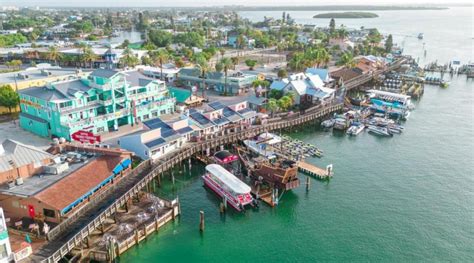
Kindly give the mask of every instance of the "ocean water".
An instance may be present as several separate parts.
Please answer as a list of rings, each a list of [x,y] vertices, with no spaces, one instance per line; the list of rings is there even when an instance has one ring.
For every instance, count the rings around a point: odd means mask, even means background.
[[[311,180],[311,189],[307,192],[304,186],[284,194],[278,207],[271,208],[262,203],[259,209],[240,214],[230,210],[223,216],[218,211],[219,201],[215,195],[203,187],[200,176],[204,166],[194,163],[191,172],[175,172],[176,185],[172,186],[168,176],[163,188],[158,190],[157,195],[169,197],[179,196],[183,213],[176,222],[168,224],[165,228],[122,256],[120,262],[355,262],[474,262],[474,138],[473,105],[474,83],[463,76],[451,78],[451,86],[446,89],[426,85],[424,94],[406,124],[404,133],[390,138],[377,137],[365,132],[356,137],[350,137],[337,133],[320,131],[314,126],[301,127],[290,136],[315,144],[325,151],[323,159],[308,159],[321,167],[333,163],[335,175],[330,181]],[[390,11],[378,12],[381,18],[344,21],[347,26],[375,26],[385,33],[390,32],[405,39],[405,52],[420,57],[420,63],[437,59],[445,63],[456,57],[466,63],[472,59],[472,9],[466,7],[440,11]],[[312,20],[313,12],[289,12],[298,20]],[[203,234],[199,230],[199,213],[205,211],[206,228]],[[242,11],[243,16],[257,18],[261,15]],[[421,42],[414,36],[423,31],[426,37]],[[423,58],[423,41],[427,50],[427,58]],[[300,178],[303,183],[307,176],[300,174]]]

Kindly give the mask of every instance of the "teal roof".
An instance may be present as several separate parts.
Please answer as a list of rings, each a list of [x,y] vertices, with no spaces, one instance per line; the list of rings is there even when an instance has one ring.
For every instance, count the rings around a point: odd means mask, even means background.
[[[172,87],[170,87],[169,90],[173,97],[175,97],[177,102],[182,103],[184,103],[191,95],[191,91],[184,89]]]

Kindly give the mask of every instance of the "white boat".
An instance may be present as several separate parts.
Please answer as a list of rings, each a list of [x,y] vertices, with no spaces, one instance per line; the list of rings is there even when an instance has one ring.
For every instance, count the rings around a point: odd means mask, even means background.
[[[370,125],[368,128],[369,132],[371,132],[377,135],[386,136],[393,136],[386,127],[382,127]]]
[[[350,135],[357,135],[361,133],[365,128],[365,125],[359,124],[361,125],[354,126],[352,127],[356,127],[353,130],[352,134]]]
[[[333,127],[335,123],[335,119],[330,119],[323,121],[321,124],[321,126],[325,128],[329,128]]]
[[[256,201],[253,198],[251,194],[251,188],[236,177],[231,173],[218,164],[211,164],[206,166],[206,173],[202,177],[205,185],[215,192],[219,196],[224,199],[224,201],[238,211],[243,211],[245,206],[249,204],[254,205]]]

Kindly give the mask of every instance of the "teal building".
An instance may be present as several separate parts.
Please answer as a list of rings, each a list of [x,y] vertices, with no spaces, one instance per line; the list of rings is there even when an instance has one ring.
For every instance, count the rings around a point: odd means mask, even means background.
[[[24,129],[43,137],[63,137],[71,141],[71,135],[78,131],[87,131],[97,135],[117,130],[120,126],[133,125],[166,114],[174,113],[176,99],[171,96],[168,89],[163,81],[148,78],[137,71],[122,71],[106,69],[97,69],[86,77],[60,82],[50,83],[43,87],[36,87],[25,89],[19,91],[21,111],[20,116],[20,126]]]

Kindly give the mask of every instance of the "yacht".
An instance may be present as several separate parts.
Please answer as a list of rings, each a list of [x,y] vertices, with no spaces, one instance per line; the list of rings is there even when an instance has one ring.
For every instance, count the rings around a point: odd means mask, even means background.
[[[369,132],[371,132],[377,135],[386,136],[392,136],[394,135],[390,133],[387,127],[382,127],[371,125],[368,128]]]

